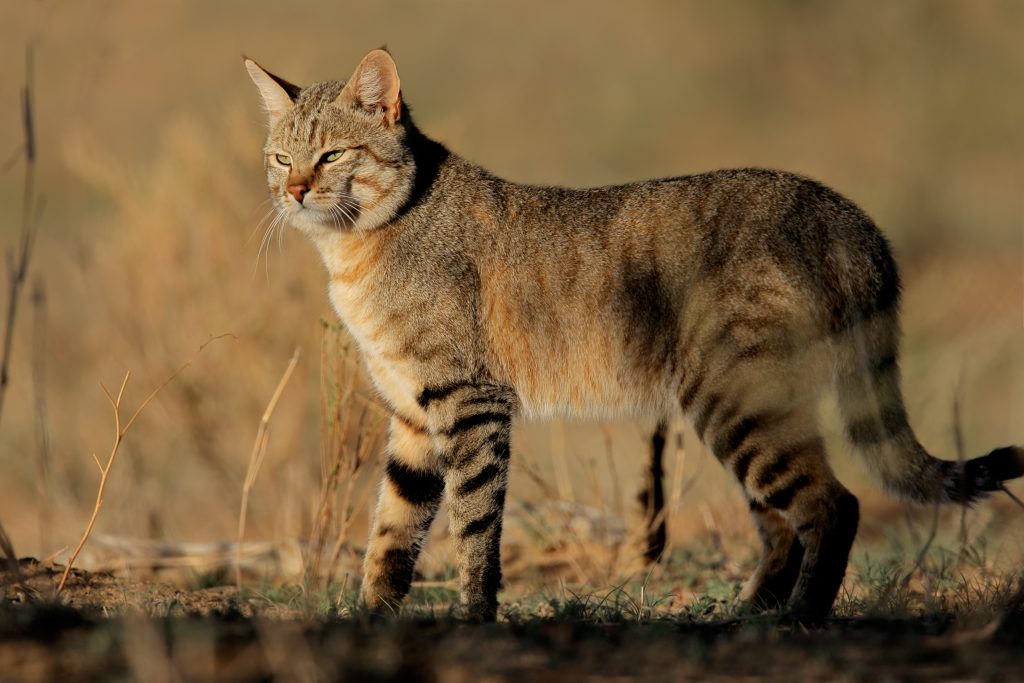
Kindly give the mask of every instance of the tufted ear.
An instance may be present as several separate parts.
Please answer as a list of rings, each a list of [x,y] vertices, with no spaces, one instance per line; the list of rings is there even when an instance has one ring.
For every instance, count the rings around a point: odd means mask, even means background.
[[[266,71],[250,58],[243,57],[247,71],[260,92],[269,117],[269,124],[271,128],[291,109],[293,102],[298,96],[301,91],[300,87],[290,83]]]
[[[398,121],[401,115],[401,100],[400,81],[395,63],[390,54],[385,49],[375,49],[366,55],[357,67],[334,103],[341,105],[346,104],[359,108],[373,115],[380,116],[384,123],[391,126]]]

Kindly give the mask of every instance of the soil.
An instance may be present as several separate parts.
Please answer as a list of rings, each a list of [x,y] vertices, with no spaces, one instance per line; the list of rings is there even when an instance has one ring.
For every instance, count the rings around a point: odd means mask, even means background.
[[[357,680],[380,681],[436,681],[699,680],[872,681],[1014,680],[1019,676],[1024,660],[1024,597],[1019,596],[1004,617],[986,624],[967,624],[950,615],[880,619],[854,618],[834,619],[813,628],[767,620],[691,623],[681,620],[605,623],[537,618],[480,625],[446,619],[305,618],[298,614],[268,616],[250,599],[228,587],[192,590],[120,579],[109,574],[74,571],[63,593],[53,596],[63,568],[22,560],[20,577],[9,571],[0,574],[0,681],[88,681],[111,680],[177,681]]]

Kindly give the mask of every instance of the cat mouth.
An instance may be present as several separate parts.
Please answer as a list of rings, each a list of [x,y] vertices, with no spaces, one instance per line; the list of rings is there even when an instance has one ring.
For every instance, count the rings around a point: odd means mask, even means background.
[[[320,204],[310,205],[293,202],[289,210],[289,216],[292,222],[296,227],[308,229],[325,229],[337,231],[347,231],[354,228],[360,212],[357,207],[352,207],[341,204]]]

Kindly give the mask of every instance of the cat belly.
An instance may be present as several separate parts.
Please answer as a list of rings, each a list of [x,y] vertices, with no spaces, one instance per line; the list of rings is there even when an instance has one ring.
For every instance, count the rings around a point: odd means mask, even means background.
[[[531,343],[506,346],[502,365],[505,369],[506,379],[518,394],[525,418],[538,418],[558,416],[589,418],[633,417],[664,413],[669,396],[664,379],[658,373],[640,372],[629,364],[625,356],[609,338],[591,338],[535,340]]]

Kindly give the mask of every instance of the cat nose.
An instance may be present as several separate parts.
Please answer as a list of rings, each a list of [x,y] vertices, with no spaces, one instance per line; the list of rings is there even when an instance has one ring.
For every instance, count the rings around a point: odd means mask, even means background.
[[[305,184],[295,184],[287,186],[287,192],[293,196],[300,204],[303,203],[304,196],[309,192],[309,186]]]

